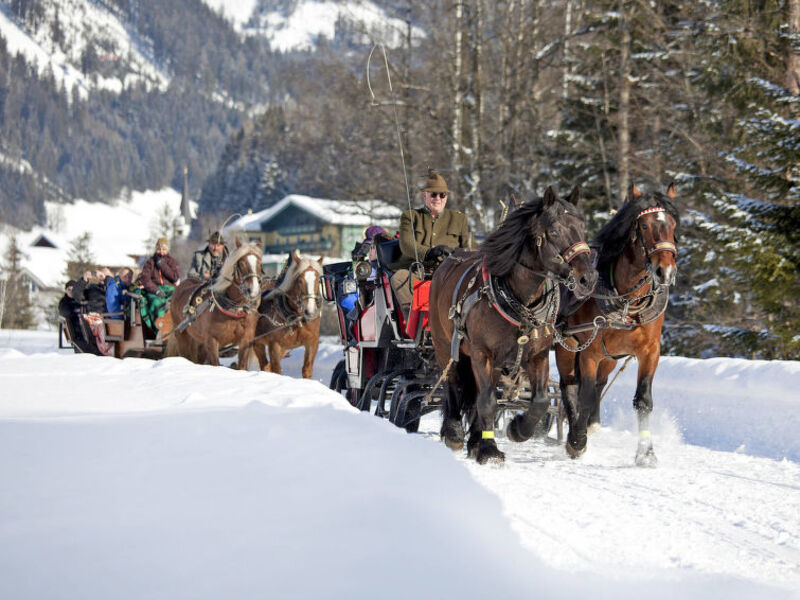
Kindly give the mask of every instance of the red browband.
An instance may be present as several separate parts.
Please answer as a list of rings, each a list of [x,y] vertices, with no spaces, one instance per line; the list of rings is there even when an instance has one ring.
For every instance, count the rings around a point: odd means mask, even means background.
[[[588,244],[584,241],[580,241],[575,243],[569,247],[563,252],[562,256],[566,263],[570,264],[569,263],[580,254],[591,253],[591,250]]]
[[[653,207],[644,210],[637,215],[637,219],[641,217],[646,214],[658,212],[665,212],[665,209],[661,207]]]

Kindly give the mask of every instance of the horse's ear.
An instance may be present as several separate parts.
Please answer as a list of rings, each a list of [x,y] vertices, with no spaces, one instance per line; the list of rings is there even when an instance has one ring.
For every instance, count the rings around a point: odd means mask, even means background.
[[[667,196],[671,199],[669,200],[674,200],[674,199],[676,195],[676,190],[674,182],[671,182],[668,187],[667,190]]]
[[[291,252],[291,257],[294,262],[298,264],[301,262],[297,248]]]
[[[556,200],[556,196],[551,186],[548,186],[544,193],[543,202],[543,206],[546,207],[552,206]]]
[[[642,191],[632,183],[629,188],[628,200],[638,199],[643,195]]]
[[[576,206],[577,206],[580,198],[580,188],[576,185],[573,189],[568,199],[569,202]]]
[[[320,256],[318,260],[318,262],[321,266],[323,264],[324,254]]]

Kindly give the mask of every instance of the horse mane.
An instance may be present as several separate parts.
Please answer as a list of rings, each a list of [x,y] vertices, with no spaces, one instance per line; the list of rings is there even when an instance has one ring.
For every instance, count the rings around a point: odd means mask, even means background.
[[[221,293],[227,290],[231,283],[237,262],[246,254],[253,253],[260,257],[262,253],[260,246],[256,243],[245,243],[230,253],[224,261],[219,273],[212,286],[213,292]]]
[[[479,249],[485,255],[486,265],[488,269],[494,276],[501,277],[508,275],[519,261],[522,251],[529,240],[531,234],[530,225],[531,221],[542,215],[544,210],[542,197],[528,202],[509,214],[503,223],[488,236]],[[556,201],[558,206],[573,215],[582,219],[581,215],[573,204],[557,197]]]
[[[614,216],[599,232],[591,245],[598,249],[598,267],[606,266],[615,260],[623,251],[629,241],[639,215],[645,209],[659,207],[663,208],[675,219],[676,225],[674,233],[674,239],[677,244],[678,238],[679,216],[674,205],[666,195],[657,191],[648,194],[644,194],[632,200],[628,199]]]
[[[317,260],[311,257],[298,254],[299,262],[295,262],[290,256],[286,264],[277,278],[277,286],[269,292],[270,296],[277,293],[287,293],[293,284],[297,273],[303,272],[308,268],[314,269],[318,276],[322,276],[322,268]]]

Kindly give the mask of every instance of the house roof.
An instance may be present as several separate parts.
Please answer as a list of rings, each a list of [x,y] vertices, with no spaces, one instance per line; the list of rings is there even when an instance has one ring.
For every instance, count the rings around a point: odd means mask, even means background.
[[[260,231],[263,223],[269,221],[288,208],[295,207],[314,215],[329,224],[356,226],[362,226],[379,225],[387,228],[396,229],[399,224],[399,219],[402,212],[399,208],[377,199],[359,201],[322,199],[301,195],[293,194],[287,196],[271,207],[256,213],[246,215],[234,221],[225,227],[224,231],[231,233],[238,231]]]

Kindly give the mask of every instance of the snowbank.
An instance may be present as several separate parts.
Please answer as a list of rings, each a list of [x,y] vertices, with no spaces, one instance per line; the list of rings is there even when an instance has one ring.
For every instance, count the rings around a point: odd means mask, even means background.
[[[433,433],[410,436],[386,422],[356,411],[321,382],[193,365],[178,357],[153,363],[142,359],[118,360],[56,351],[53,334],[0,331],[0,598],[405,598],[410,597],[591,598],[797,598],[800,478],[797,464],[685,446],[676,438],[656,443],[666,466],[649,472],[620,465],[621,455],[631,462],[636,436],[604,427],[582,461],[567,461],[561,446],[500,443],[510,456],[505,468],[479,467],[448,452]],[[733,381],[726,392],[755,384],[766,375],[789,382],[771,389],[771,396],[795,388],[795,363],[737,364],[665,359],[662,374],[676,381],[674,389],[656,382],[657,398],[678,398],[681,378],[702,399],[700,379]],[[333,344],[323,344],[314,375],[325,382],[341,351]],[[297,351],[284,366],[295,372],[303,354]],[[625,374],[614,388],[627,404]],[[716,416],[720,424],[736,416],[726,409]],[[711,500],[727,495],[721,514]]]

